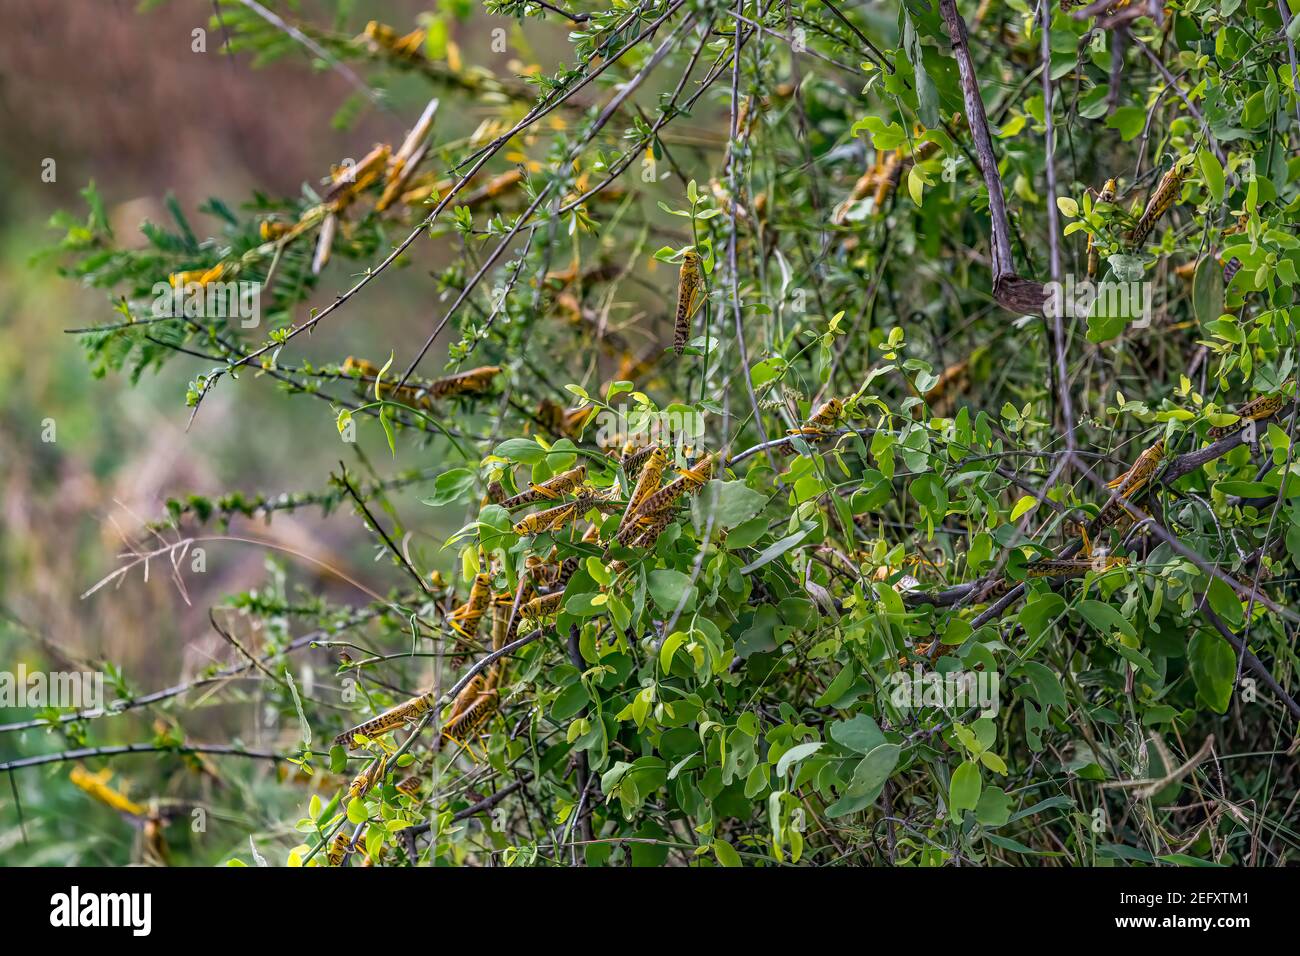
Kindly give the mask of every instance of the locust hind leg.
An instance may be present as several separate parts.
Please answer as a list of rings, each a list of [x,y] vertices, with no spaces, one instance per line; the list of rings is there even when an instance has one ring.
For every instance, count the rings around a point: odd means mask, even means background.
[[[467,754],[471,760],[476,766],[479,762],[477,756],[469,745],[468,740],[462,741],[455,737],[445,734],[443,734],[444,739],[456,745],[461,752]]]
[[[1083,544],[1080,554],[1085,560],[1092,558],[1092,545],[1085,524],[1079,524],[1078,529],[1081,535]]]

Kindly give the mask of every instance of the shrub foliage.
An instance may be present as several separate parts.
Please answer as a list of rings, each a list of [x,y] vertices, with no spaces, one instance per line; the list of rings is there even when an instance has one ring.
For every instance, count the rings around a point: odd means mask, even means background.
[[[1298,77],[1291,7],[1271,0],[1075,3],[910,0],[852,8],[825,0],[621,0],[607,8],[517,0],[447,1],[412,24],[364,23],[341,1],[334,16],[311,17],[297,5],[221,0],[208,29],[252,66],[303,52],[353,86],[338,123],[380,114],[409,129],[289,196],[205,203],[209,238],[173,203],[171,225],[145,224],[143,247],[114,237],[93,187],[87,219],[61,221],[66,274],[110,291],[117,313],[83,336],[93,370],[138,376],[174,361],[196,369],[185,400],[196,430],[214,393],[267,381],[310,402],[339,441],[339,468],[290,494],[176,498],[153,528],[179,563],[206,526],[265,520],[286,509],[345,509],[379,550],[388,590],[347,601],[273,587],[229,598],[267,637],[234,665],[286,719],[276,755],[316,781],[292,835],[270,820],[256,840],[273,863],[700,865],[1277,863],[1295,859],[1295,569],[1300,560],[1300,487],[1291,484],[1296,350]],[[311,363],[299,347],[363,319],[375,289],[400,270],[418,272],[433,306],[404,319],[402,337]],[[311,652],[338,661],[332,678],[304,694],[295,668]],[[111,737],[112,716],[55,725],[91,748]],[[208,746],[176,732],[155,747],[193,756]],[[241,282],[256,293],[258,323],[239,308]],[[249,861],[245,832],[229,840],[228,859]]]

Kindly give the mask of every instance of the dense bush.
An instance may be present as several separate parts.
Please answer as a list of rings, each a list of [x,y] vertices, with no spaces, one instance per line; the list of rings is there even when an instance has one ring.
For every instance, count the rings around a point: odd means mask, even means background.
[[[88,219],[62,222],[66,273],[111,292],[117,313],[83,338],[95,373],[143,375],[170,361],[196,368],[186,399],[197,430],[213,393],[266,379],[310,400],[338,431],[340,467],[292,496],[177,497],[140,548],[184,584],[195,547],[228,525],[290,509],[347,509],[371,537],[389,575],[382,595],[331,567],[351,590],[304,593],[281,583],[234,596],[212,622],[242,653],[219,676],[252,675],[283,722],[276,755],[319,785],[295,821],[265,821],[253,842],[271,863],[663,864],[1279,863],[1295,859],[1295,568],[1300,559],[1300,488],[1291,485],[1296,349],[1298,87],[1291,10],[1273,0],[1077,3],[913,1],[874,5],[646,0],[579,12],[529,0],[449,1],[411,27],[364,21],[348,2],[330,16],[221,0],[209,34],[256,63],[302,52],[359,87],[338,120],[392,110],[413,135],[367,150],[293,197],[208,202],[209,239],[174,205],[172,225],[145,224],[143,248],[113,236],[93,188]],[[409,334],[322,362],[301,357],[342,324],[364,323],[372,289],[403,267],[426,274],[432,310],[409,316]],[[256,752],[239,741],[196,741],[175,730],[147,745],[225,764]],[[59,722],[71,749],[109,744],[112,717]],[[328,652],[338,672],[304,689],[298,662]],[[423,500],[425,521],[399,519],[396,498]],[[249,862],[247,833],[233,833],[223,855]],[[181,695],[134,702],[186,714]]]

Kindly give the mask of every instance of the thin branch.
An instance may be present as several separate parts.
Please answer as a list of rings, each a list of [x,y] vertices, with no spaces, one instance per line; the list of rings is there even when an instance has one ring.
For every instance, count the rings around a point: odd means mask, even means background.
[[[1026,314],[1040,314],[1046,297],[1046,292],[1041,283],[1023,278],[1016,274],[1010,244],[1010,230],[1004,190],[994,152],[986,114],[979,88],[977,73],[969,50],[969,38],[965,23],[957,9],[955,0],[940,0],[940,10],[948,29],[952,49],[958,65],[967,119],[988,194],[991,231],[993,293],[998,302],[1011,311]]]

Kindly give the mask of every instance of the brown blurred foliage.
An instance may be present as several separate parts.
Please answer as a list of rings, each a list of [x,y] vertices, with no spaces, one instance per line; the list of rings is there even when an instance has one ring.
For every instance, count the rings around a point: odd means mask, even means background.
[[[168,221],[160,198],[171,190],[201,233],[208,225],[193,209],[212,195],[237,205],[253,188],[291,196],[361,144],[393,135],[396,117],[372,110],[351,130],[334,129],[330,118],[353,90],[343,78],[290,59],[259,69],[221,54],[222,32],[208,29],[214,6],[206,0],[172,0],[144,13],[125,0],[0,0],[0,168],[8,185],[0,194],[0,333],[0,603],[30,627],[7,642],[0,622],[0,655],[30,660],[41,645],[47,656],[119,661],[138,689],[152,689],[229,652],[208,624],[206,607],[265,578],[261,549],[223,544],[209,550],[209,573],[189,581],[190,607],[166,579],[166,561],[153,565],[148,584],[134,571],[116,592],[109,589],[83,602],[79,595],[118,565],[124,535],[139,542],[142,522],[161,518],[166,497],[197,493],[318,488],[338,452],[331,446],[304,467],[311,438],[285,419],[248,424],[267,387],[253,384],[212,397],[194,429],[185,433],[184,382],[199,366],[171,368],[133,390],[122,380],[91,381],[77,340],[61,330],[106,319],[111,305],[101,292],[79,289],[47,268],[29,269],[28,258],[56,237],[44,222],[58,208],[84,215],[78,191],[93,178],[98,184],[119,242],[136,244],[141,220]],[[273,524],[234,529],[331,561],[357,530],[350,516],[280,515]],[[356,599],[307,565],[296,576],[337,598]],[[419,3],[393,3],[392,17],[413,20]],[[206,53],[192,51],[192,30],[206,29]],[[56,182],[41,181],[42,161],[57,161]],[[42,421],[57,423],[57,442],[41,441]],[[313,423],[325,434],[333,425],[314,408]]]

